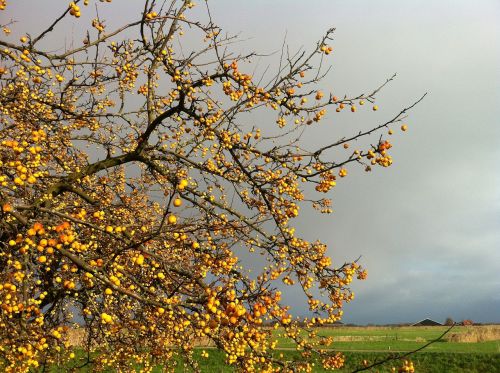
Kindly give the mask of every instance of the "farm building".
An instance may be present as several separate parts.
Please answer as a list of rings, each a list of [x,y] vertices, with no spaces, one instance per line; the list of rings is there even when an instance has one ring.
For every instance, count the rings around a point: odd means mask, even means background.
[[[428,318],[425,319],[420,321],[416,323],[411,325],[412,326],[442,326],[442,324],[433,320],[432,320]]]

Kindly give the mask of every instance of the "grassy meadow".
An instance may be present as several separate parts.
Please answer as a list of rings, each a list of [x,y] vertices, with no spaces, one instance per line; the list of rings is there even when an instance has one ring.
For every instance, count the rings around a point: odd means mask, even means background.
[[[413,354],[410,358],[413,362],[417,373],[500,373],[500,326],[459,326],[454,328],[442,339],[430,345],[420,352]],[[427,343],[440,337],[448,327],[431,327],[327,327],[319,329],[318,335],[325,337],[332,337],[334,342],[332,346],[335,350],[344,352],[346,360],[345,368],[336,372],[350,372],[362,366],[364,360],[373,363],[394,355],[418,349]],[[208,373],[234,372],[232,368],[224,365],[225,354],[209,346],[197,348],[195,354],[203,372]],[[291,341],[278,335],[282,332],[278,329],[274,334],[278,341],[278,346],[274,356],[278,358],[301,360],[300,352],[295,350]],[[392,366],[398,366],[400,362],[396,361],[369,370],[369,372],[390,372]],[[53,367],[52,372],[65,372],[78,365],[78,355],[73,366]],[[176,371],[180,373],[192,371],[179,360]],[[313,372],[326,372],[318,364]],[[203,349],[209,353],[208,359],[201,356]],[[163,372],[162,367],[158,366],[153,372]],[[91,366],[77,371],[92,371]]]
[[[440,337],[448,328],[444,326],[416,327],[394,326],[396,327],[343,327],[321,328],[318,333],[319,336],[332,337],[334,341],[334,349],[341,351],[363,351],[386,352],[404,352],[416,350],[426,343]],[[500,353],[500,327],[476,326],[472,327],[456,326],[441,340],[432,344],[425,349],[426,352],[486,353]],[[278,347],[283,348],[293,347],[293,342],[286,338],[278,337]]]

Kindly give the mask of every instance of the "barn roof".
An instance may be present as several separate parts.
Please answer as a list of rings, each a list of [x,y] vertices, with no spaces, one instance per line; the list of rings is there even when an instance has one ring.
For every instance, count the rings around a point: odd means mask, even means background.
[[[442,325],[442,324],[431,319],[427,318],[424,319],[416,323],[411,325],[412,326],[438,326]]]

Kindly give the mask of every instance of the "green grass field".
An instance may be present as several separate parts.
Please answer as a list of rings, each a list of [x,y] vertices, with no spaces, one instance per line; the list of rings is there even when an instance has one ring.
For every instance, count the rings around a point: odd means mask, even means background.
[[[468,353],[444,353],[422,352],[411,356],[417,373],[496,373],[500,372],[500,354]],[[371,363],[387,358],[389,355],[385,353],[363,352],[345,352],[346,362],[345,368],[337,371],[344,373],[351,372],[355,369],[361,367],[364,359]],[[235,371],[229,367],[223,367],[224,358],[224,354],[216,351],[210,351],[210,356],[206,359],[200,358],[200,364],[202,368],[202,372],[210,373],[227,372]],[[392,366],[398,366],[398,362],[394,362],[393,364],[389,363],[381,367],[370,370],[370,372],[388,372]],[[293,351],[282,351],[285,358],[301,360],[300,353]],[[327,372],[318,364],[313,372]],[[189,372],[180,365],[175,372]],[[155,372],[161,372],[160,368]]]
[[[333,348],[338,351],[343,351],[346,358],[345,368],[337,371],[343,373],[352,371],[362,366],[363,359],[373,363],[402,352],[412,351],[437,338],[448,328],[444,327],[336,327],[334,328],[322,328],[318,334],[326,337],[330,336],[334,339]],[[417,373],[500,373],[500,339],[483,342],[450,342],[446,340],[435,342],[422,351],[411,355]],[[225,355],[221,351],[208,347],[201,347],[196,349],[195,354],[203,372],[208,373],[233,372],[234,370],[224,364]],[[279,336],[281,330],[277,330],[276,337],[279,341],[275,356],[279,358],[298,360],[302,359],[300,353],[294,349],[291,341]],[[455,327],[451,333],[468,335],[477,331],[478,327]],[[392,367],[400,364],[396,361],[373,369],[369,372],[389,372]],[[176,373],[192,371],[178,359]],[[59,368],[54,367],[50,371],[60,373],[68,371],[72,367],[67,366]],[[317,363],[314,372],[326,372]],[[209,354],[208,358],[201,357],[202,350],[206,350]],[[155,372],[162,372],[161,367],[156,367]],[[79,371],[92,371],[91,367]],[[78,357],[74,363],[78,365]]]
[[[500,372],[500,354],[474,353],[421,352],[410,356],[413,362],[417,373],[496,373]],[[201,369],[202,373],[225,373],[234,372],[234,369],[224,364],[224,353],[216,350],[210,350],[208,358],[201,358],[201,349],[197,349],[196,353]],[[357,368],[361,367],[364,359],[371,363],[387,358],[389,354],[381,352],[345,352],[346,364],[344,368],[335,372],[344,373],[351,372]],[[301,360],[300,352],[286,350],[277,352],[276,355],[283,354],[284,358]],[[369,371],[370,372],[390,372],[391,366],[398,366],[397,361],[380,366]],[[53,373],[62,373],[70,371],[71,366],[53,367],[50,371]],[[175,373],[182,373],[191,372],[190,368],[183,366],[183,362],[179,361]],[[318,364],[313,372],[327,372]],[[84,369],[79,369],[78,372],[92,372],[91,366]],[[152,372],[159,373],[164,372],[160,367],[156,367]],[[109,373],[113,372],[113,370],[108,370]]]
[[[335,349],[341,351],[374,351],[379,352],[412,351],[417,349],[427,342],[439,338],[448,328],[437,326],[435,327],[345,327],[323,328],[319,331],[318,335],[326,337],[333,337]],[[450,342],[443,340],[432,344],[426,348],[426,352],[446,352],[469,353],[500,353],[500,340],[472,343],[454,342]],[[281,348],[288,348],[293,347],[293,342],[287,338],[281,337],[277,337],[279,342],[278,345]],[[451,333],[458,334],[467,333],[471,328],[458,326],[452,329]],[[277,330],[276,335],[281,333]]]

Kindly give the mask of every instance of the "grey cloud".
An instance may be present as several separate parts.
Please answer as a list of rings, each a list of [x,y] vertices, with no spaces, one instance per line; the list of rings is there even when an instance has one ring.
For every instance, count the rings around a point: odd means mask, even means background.
[[[349,177],[339,182],[333,193],[335,213],[331,216],[316,215],[306,209],[298,224],[300,233],[311,239],[319,238],[328,244],[335,262],[355,259],[360,255],[369,272],[369,279],[352,285],[358,296],[346,309],[345,320],[362,323],[411,322],[428,316],[442,322],[448,315],[458,320],[465,318],[481,321],[500,322],[500,178],[497,165],[500,160],[499,92],[500,74],[500,25],[497,21],[500,11],[498,1],[422,1],[416,2],[386,1],[263,1],[241,2],[219,0],[210,2],[217,23],[227,30],[251,39],[234,47],[243,51],[256,50],[264,53],[279,50],[285,33],[292,49],[313,45],[326,29],[335,25],[334,54],[326,61],[333,64],[333,69],[322,87],[338,94],[357,94],[375,87],[394,72],[398,73],[397,79],[381,93],[378,102],[381,109],[376,113],[361,111],[355,114],[331,115],[303,139],[310,145],[337,138],[341,134],[381,123],[428,90],[429,96],[410,113],[408,134],[394,136],[394,165],[386,170],[377,169],[372,174],[349,168]],[[305,313],[302,296],[290,289],[286,299],[298,308],[297,313]],[[27,1],[12,6],[21,12],[23,5],[36,6]],[[124,18],[130,14],[132,5],[122,8]]]

